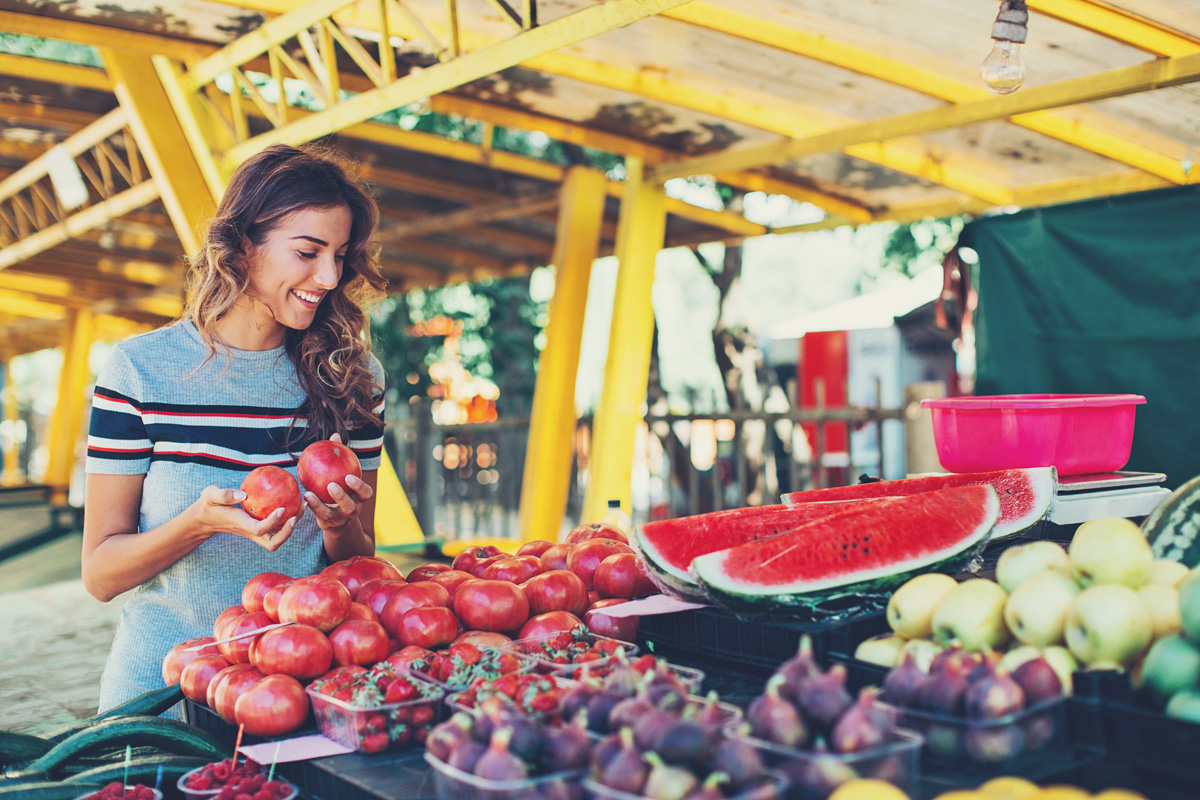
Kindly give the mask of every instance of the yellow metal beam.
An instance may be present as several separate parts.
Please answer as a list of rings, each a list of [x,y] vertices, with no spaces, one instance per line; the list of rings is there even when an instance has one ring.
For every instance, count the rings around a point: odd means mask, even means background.
[[[102,48],[101,54],[121,105],[126,110],[138,145],[185,252],[193,254],[200,250],[202,224],[215,212],[216,204],[151,60],[147,55]]]
[[[553,263],[555,267],[555,289],[549,305],[545,347],[539,357],[521,494],[519,530],[523,539],[557,541],[568,499],[576,416],[575,389],[592,263],[597,255],[603,222],[607,180],[600,172],[575,166],[568,173],[562,192]]]
[[[923,55],[913,51],[911,62],[883,55],[871,49],[844,43],[821,34],[779,24],[764,25],[756,16],[702,0],[695,0],[685,6],[665,12],[663,16],[833,65],[954,103],[962,103],[992,97],[981,85],[962,82],[920,65]],[[1093,115],[1094,124],[1045,111],[1011,117],[1013,123],[1180,184],[1186,182],[1186,175],[1177,158],[1106,130],[1100,115]],[[1157,32],[1154,41],[1162,40],[1162,46],[1155,55],[1180,55],[1200,49],[1196,44],[1109,9],[1101,9],[1088,0],[1043,0],[1042,5],[1059,8],[1063,14],[1075,13],[1082,18],[1105,17],[1113,34],[1122,31],[1137,41],[1139,33]],[[989,194],[986,186],[971,193],[1002,206],[1011,199],[1011,193]],[[961,175],[956,182],[968,180],[969,175]],[[939,183],[954,184],[922,175]],[[899,171],[913,172],[914,166]]]
[[[152,61],[162,86],[173,109],[175,117],[188,143],[192,155],[208,187],[208,196],[220,200],[232,170],[226,173],[213,154],[213,147],[224,148],[232,145],[233,137],[209,112],[211,107],[205,105],[201,95],[185,90],[183,85],[184,75],[178,63],[173,59],[161,56],[152,56]]]
[[[65,504],[75,457],[76,444],[82,428],[83,412],[86,401],[85,390],[90,378],[88,357],[94,337],[94,317],[89,309],[74,309],[69,312],[63,345],[64,355],[59,381],[58,397],[52,417],[46,483],[53,488],[55,504]]]
[[[93,229],[151,202],[158,198],[158,189],[152,180],[147,180],[108,199],[97,203],[63,220],[22,239],[0,250],[0,269],[4,269],[25,259]]]
[[[1200,79],[1200,53],[1168,58],[1029,88],[1010,95],[942,107],[875,120],[804,138],[792,139],[659,165],[651,169],[653,179],[659,181],[692,175],[754,168],[863,144],[948,129],[975,123],[1190,83]]]
[[[1097,34],[1156,56],[1177,56],[1195,52],[1200,48],[1200,39],[1099,0],[1028,0],[1028,7],[1036,12]]]
[[[8,357],[4,364],[3,411],[3,418],[8,427],[9,433],[3,437],[3,472],[0,476],[0,483],[11,485],[21,482],[23,478],[20,470],[17,443],[17,427],[19,422],[20,412],[17,390],[12,370],[13,362],[12,357]]]
[[[116,108],[65,139],[61,145],[72,157],[76,157],[118,132],[128,123],[127,113],[122,108]],[[28,187],[47,176],[51,157],[44,152],[0,182],[0,198],[5,199]]]
[[[151,54],[164,54],[191,63],[214,52],[217,48],[212,45],[181,39],[70,19],[52,18],[34,14],[11,11],[0,11],[0,31],[60,40],[99,47],[111,47]]]
[[[270,144],[278,142],[298,143],[312,140],[363,121],[393,108],[440,93],[515,65],[542,54],[551,52],[632,23],[681,4],[689,0],[608,0],[604,4],[585,8],[533,29],[406,76],[386,86],[353,96],[323,111],[301,118],[237,145],[221,155],[227,165],[235,165]]]
[[[643,417],[654,323],[651,295],[657,255],[663,244],[666,218],[663,188],[643,179],[643,165],[635,159],[628,159],[626,165],[629,175],[621,208],[617,247],[619,266],[603,385],[595,416],[590,454],[589,482],[586,490],[582,518],[584,522],[600,520],[610,499],[618,499],[628,514],[631,508],[631,478],[636,430]]]

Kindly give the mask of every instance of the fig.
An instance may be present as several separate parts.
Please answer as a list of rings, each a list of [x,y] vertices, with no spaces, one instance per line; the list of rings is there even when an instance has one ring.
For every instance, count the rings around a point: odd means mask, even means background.
[[[695,722],[704,729],[714,743],[720,738],[722,728],[728,716],[726,712],[720,708],[719,694],[713,691],[708,694],[704,705],[700,707],[695,716]]]
[[[978,720],[995,719],[1007,716],[1021,710],[1025,704],[1024,693],[1020,686],[1005,670],[989,667],[990,674],[980,678],[967,689],[964,698],[964,709],[967,717]]]
[[[987,648],[979,655],[979,663],[974,666],[967,675],[967,679],[969,683],[974,683],[986,677],[990,677],[999,664],[1002,654]]]
[[[978,665],[980,660],[975,654],[965,651],[961,642],[953,641],[949,646],[935,657],[930,665],[929,671],[930,675],[938,674],[948,669],[966,675]]]
[[[1021,664],[1010,675],[1023,690],[1027,706],[1033,706],[1060,697],[1064,692],[1062,682],[1054,668],[1041,655]]]
[[[791,760],[782,765],[780,769],[787,778],[790,786],[797,791],[800,797],[810,797],[824,799],[840,786],[859,777],[855,770],[838,757],[830,753],[823,739],[818,738],[812,754],[805,758]]]
[[[635,747],[632,729],[624,728],[619,732],[620,746],[616,753],[611,756],[599,776],[600,783],[612,789],[634,795],[641,795],[646,784],[650,769]]]
[[[614,733],[600,739],[592,750],[590,763],[593,778],[598,780],[610,761],[620,750],[622,745],[619,733]]]
[[[636,694],[644,676],[631,666],[623,650],[619,650],[615,654],[611,670],[604,679],[602,686],[604,692],[618,697],[618,699],[632,697]]]
[[[564,719],[572,719],[578,710],[587,706],[588,702],[598,691],[595,687],[582,682],[565,691],[560,699],[559,712]]]
[[[456,712],[449,720],[434,727],[427,736],[425,744],[426,748],[433,756],[446,763],[451,752],[465,742],[469,740],[474,719],[469,715],[463,712]]]
[[[856,753],[883,745],[890,739],[893,726],[891,720],[887,714],[877,707],[875,701],[880,691],[873,687],[865,687],[860,693],[858,700],[842,715],[833,728],[831,742],[835,751],[841,753]]]
[[[918,693],[917,706],[922,709],[947,716],[962,716],[963,698],[969,687],[965,676],[951,670],[945,670],[937,675],[931,673]]]
[[[589,721],[589,726],[593,731],[601,733],[606,732],[609,718],[613,710],[624,698],[620,696],[611,694],[605,691],[593,695],[586,704],[587,717]]]
[[[1054,739],[1057,727],[1054,713],[1047,712],[1034,715],[1020,723],[1025,739],[1025,747],[1030,750],[1036,749],[1044,746]]]
[[[463,742],[452,751],[447,759],[446,763],[451,767],[466,773],[473,774],[476,764],[488,748],[474,740],[468,740]]]
[[[689,770],[668,765],[657,752],[646,753],[645,760],[651,767],[642,792],[643,796],[649,800],[682,800],[697,787],[698,779]]]
[[[1020,754],[1024,748],[1024,735],[1018,725],[991,726],[975,727],[968,730],[964,738],[964,747],[968,755],[976,762],[995,763],[1006,761]]]
[[[609,731],[614,731],[627,726],[632,727],[639,719],[655,710],[654,705],[643,698],[644,694],[621,700],[611,709],[607,721]]]
[[[513,729],[509,727],[501,727],[494,732],[489,746],[476,763],[474,773],[478,777],[492,781],[509,781],[522,780],[528,777],[528,769],[525,763],[510,750],[510,744],[513,739]]]
[[[670,683],[651,683],[646,690],[646,699],[650,702],[657,706],[661,706],[664,700],[669,699],[671,707],[681,707],[686,701],[686,692],[682,691],[674,685]]]
[[[632,728],[634,739],[638,747],[644,750],[649,750],[662,730],[673,724],[677,718],[677,714],[662,707],[658,707],[644,716],[635,723]]]
[[[750,731],[750,725],[743,723],[737,728],[737,736],[726,739],[719,744],[713,753],[711,768],[725,774],[731,794],[736,794],[762,778],[765,772],[765,766],[758,750],[743,739]]]
[[[796,699],[799,686],[810,678],[819,676],[822,672],[813,655],[811,638],[807,633],[801,637],[797,654],[783,664],[775,671],[785,677],[784,687],[780,689],[782,694],[790,699]]]
[[[754,736],[771,742],[789,747],[800,747],[807,738],[808,732],[799,712],[789,701],[780,696],[780,690],[785,680],[783,676],[775,675],[767,683],[764,694],[754,699],[748,706],[747,715]],[[809,681],[805,686],[815,683],[815,679]]]
[[[587,710],[581,710],[577,716],[567,725],[544,727],[542,735],[543,741],[541,762],[547,771],[557,771],[581,769],[589,764],[591,753],[591,740],[587,734]]]
[[[547,783],[542,783],[538,785],[536,792],[530,800],[582,800],[582,788],[577,781],[573,782],[563,779],[558,779]]]
[[[808,720],[818,729],[823,732],[829,731],[837,720],[854,702],[845,685],[847,670],[843,664],[835,664],[823,675],[819,674],[802,683],[797,691],[796,705]]]
[[[679,719],[661,730],[653,743],[653,750],[665,761],[673,765],[680,765],[685,767],[704,768],[711,757],[712,741],[707,731],[691,719]]]
[[[900,664],[888,672],[885,678],[883,698],[895,705],[905,707],[911,707],[916,705],[918,695],[926,681],[927,676],[920,668],[914,656],[910,653],[906,653]]]
[[[720,788],[721,784],[728,782],[729,776],[719,771],[711,774],[707,777],[701,786],[686,796],[683,800],[725,800],[726,795]]]

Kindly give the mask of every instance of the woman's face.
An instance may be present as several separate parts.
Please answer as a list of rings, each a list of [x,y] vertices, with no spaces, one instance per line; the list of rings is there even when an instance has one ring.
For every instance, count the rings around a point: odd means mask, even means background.
[[[267,307],[275,321],[289,328],[301,330],[309,328],[324,297],[337,286],[343,270],[343,261],[351,235],[352,217],[348,206],[337,206],[332,208],[299,210],[284,218],[278,226],[268,234],[262,244],[249,252],[250,283],[247,293]]]

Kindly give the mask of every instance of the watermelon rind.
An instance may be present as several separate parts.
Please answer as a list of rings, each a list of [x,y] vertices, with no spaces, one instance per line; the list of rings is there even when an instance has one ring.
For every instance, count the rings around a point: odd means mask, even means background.
[[[1143,522],[1141,528],[1153,550],[1155,558],[1180,562],[1192,569],[1200,564],[1200,492],[1200,475],[1183,484],[1153,510]]]
[[[781,499],[785,505],[792,506],[800,503],[837,501],[884,496],[910,496],[916,493],[954,486],[989,484],[1000,493],[1001,515],[991,536],[995,540],[1018,536],[1049,516],[1057,493],[1057,470],[1053,466],[1005,470],[983,473],[945,473],[919,476],[898,480],[783,494]],[[1011,503],[1007,502],[1005,484],[1021,483],[1019,488],[1029,494],[1029,510],[1020,514],[1013,514]]]
[[[765,585],[744,583],[728,575],[723,566],[733,548],[699,557],[692,562],[692,569],[705,593],[712,601],[742,616],[757,616],[806,611],[835,599],[850,596],[884,595],[919,574],[935,572],[953,574],[967,567],[981,552],[989,540],[999,515],[999,501],[994,489],[987,494],[979,522],[952,545],[937,552],[872,570],[846,573],[821,581],[796,581],[790,584]],[[741,545],[747,547],[769,545],[779,540]],[[803,536],[803,530],[789,535]]]
[[[695,602],[708,602],[708,598],[701,587],[685,573],[678,570],[661,558],[655,547],[646,539],[639,526],[635,528],[634,544],[647,568],[647,574],[655,585],[666,594]]]

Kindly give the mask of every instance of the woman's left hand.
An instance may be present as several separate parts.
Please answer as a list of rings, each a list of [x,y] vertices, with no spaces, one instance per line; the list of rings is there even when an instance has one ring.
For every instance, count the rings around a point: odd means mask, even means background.
[[[326,504],[311,491],[305,491],[304,496],[305,502],[313,512],[322,531],[329,533],[337,533],[348,524],[358,519],[362,504],[372,497],[374,493],[371,487],[359,478],[348,474],[344,479],[349,492],[333,481],[329,484],[328,490],[335,503],[331,505]],[[336,433],[329,437],[331,441],[341,443],[340,435]]]

